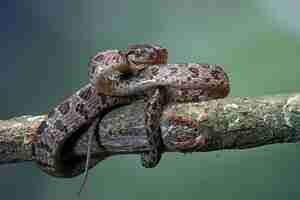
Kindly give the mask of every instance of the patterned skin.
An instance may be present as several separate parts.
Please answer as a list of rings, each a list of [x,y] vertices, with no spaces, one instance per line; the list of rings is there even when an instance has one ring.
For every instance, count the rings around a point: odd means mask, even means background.
[[[130,65],[125,66],[121,65],[107,69],[100,66],[95,65],[95,67],[90,74],[91,74],[91,82],[95,84],[98,94],[112,96],[135,96],[135,98],[144,98],[148,102],[145,111],[145,120],[146,130],[150,151],[142,153],[141,162],[144,167],[149,168],[155,167],[159,162],[161,158],[161,153],[163,149],[163,143],[160,134],[159,125],[158,121],[164,104],[161,102],[154,109],[152,105],[157,105],[151,102],[155,99],[152,96],[154,91],[157,87],[157,85],[153,84],[154,79],[150,79],[152,71],[147,71],[147,74],[141,73],[156,63],[166,64],[168,55],[167,49],[152,45],[143,44],[141,45],[132,45],[128,47],[127,58]],[[118,85],[124,73],[131,74],[130,83],[128,83],[129,87],[123,88]],[[138,75],[140,73],[147,76],[142,77]]]
[[[128,104],[132,103],[135,99],[147,99],[145,111],[145,122],[146,130],[149,142],[150,152],[145,152],[142,156],[142,165],[149,168],[156,166],[160,160],[163,149],[163,145],[160,134],[159,120],[164,104],[171,102],[196,102],[226,97],[229,92],[229,81],[227,76],[221,66],[217,65],[190,63],[188,64],[166,64],[167,54],[167,50],[160,47],[149,45],[133,45],[124,53],[117,50],[111,50],[99,53],[91,59],[89,70],[89,74],[91,83],[80,90],[57,106],[53,111],[49,113],[48,120],[42,123],[38,131],[40,138],[34,146],[34,151],[38,165],[47,173],[53,176],[64,177],[72,177],[80,174],[85,171],[85,161],[87,161],[87,168],[91,168],[101,160],[91,158],[89,161],[89,152],[87,160],[80,158],[65,161],[63,156],[66,151],[71,148],[72,143],[79,135],[84,133],[81,127],[86,127],[92,124],[93,120],[97,117],[101,117],[116,106]]]
[[[130,79],[130,87],[125,88],[118,88],[122,90],[112,90],[101,86],[105,85],[103,82],[102,72],[94,72],[94,82],[96,82],[97,91],[110,96],[137,95],[146,99],[145,116],[145,125],[150,151],[142,153],[141,161],[142,165],[147,168],[153,168],[159,163],[163,150],[163,143],[160,130],[160,117],[162,113],[164,105],[171,102],[197,102],[226,97],[229,93],[230,89],[229,84],[229,80],[221,65],[190,63],[188,64],[173,64],[145,65],[147,66],[138,69],[142,69]],[[116,73],[114,81],[110,79],[111,83],[106,85],[113,85],[113,83],[118,83],[121,77],[117,71],[112,72]],[[136,65],[140,64],[135,60],[139,60],[134,56],[130,58],[132,59]]]
[[[36,162],[43,171],[50,175],[58,177],[74,177],[84,172],[86,163],[84,158],[75,157],[71,160],[64,160],[64,152],[71,151],[72,146],[78,137],[85,132],[86,128],[91,125],[95,126],[96,122],[93,122],[96,117],[102,117],[108,112],[117,106],[128,104],[135,100],[135,97],[129,97],[128,95],[112,96],[108,96],[103,94],[99,96],[93,81],[96,74],[105,79],[103,89],[110,89],[118,91],[123,90],[127,91],[132,90],[138,90],[131,85],[131,81],[126,79],[122,80],[120,78],[117,82],[113,81],[111,85],[108,84],[110,80],[116,80],[120,75],[134,71],[136,74],[139,69],[135,69],[129,61],[127,57],[134,52],[123,53],[118,50],[108,50],[99,53],[92,58],[89,65],[89,75],[91,79],[91,83],[87,85],[65,100],[57,106],[50,112],[46,121],[42,122],[37,132],[39,138],[33,146],[33,150]],[[150,63],[156,64],[157,56],[160,55],[160,51],[165,52],[165,49],[159,47],[153,46],[153,55],[146,58],[153,60],[145,60],[145,64]],[[89,169],[102,160],[91,158],[89,161],[89,154],[87,161]],[[114,69],[122,70],[122,73]]]

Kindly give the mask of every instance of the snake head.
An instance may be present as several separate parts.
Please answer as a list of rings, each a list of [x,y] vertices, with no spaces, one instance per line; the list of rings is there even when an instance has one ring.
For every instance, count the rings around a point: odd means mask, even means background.
[[[128,51],[126,53],[128,62],[131,64],[138,66],[138,65],[151,64],[163,64],[167,63],[167,59],[168,55],[167,49],[159,46],[158,45],[142,44],[137,44],[133,45],[129,45],[128,47]]]

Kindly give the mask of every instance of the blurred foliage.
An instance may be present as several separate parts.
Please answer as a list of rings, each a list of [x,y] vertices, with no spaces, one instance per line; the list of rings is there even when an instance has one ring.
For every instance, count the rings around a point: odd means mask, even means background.
[[[98,51],[110,48],[124,48],[131,43],[157,43],[169,48],[170,54],[170,63],[197,62],[219,63],[224,65],[230,77],[232,85],[231,96],[256,96],[299,91],[300,80],[298,76],[300,72],[299,62],[300,38],[299,3],[291,0],[287,1],[271,0],[262,1],[254,0],[245,1],[231,0],[224,1],[218,0],[179,0],[125,1],[119,0],[61,1],[57,0],[47,1],[30,0],[20,1],[1,1],[0,11],[1,29],[0,45],[1,65],[0,71],[1,85],[0,111],[2,120],[16,115],[45,113],[53,106],[82,86],[87,83],[87,60]],[[96,168],[91,171],[86,189],[80,199],[186,199],[273,199],[299,199],[300,175],[296,172],[300,167],[299,155],[300,149],[295,143],[288,145],[276,145],[244,151],[226,151],[183,155],[172,153],[166,154],[158,167],[151,170],[141,168],[138,156],[119,156],[103,162]],[[79,188],[80,177],[73,179],[60,179],[52,178],[39,171],[32,162],[14,165],[1,165],[0,191],[3,199],[74,199]]]

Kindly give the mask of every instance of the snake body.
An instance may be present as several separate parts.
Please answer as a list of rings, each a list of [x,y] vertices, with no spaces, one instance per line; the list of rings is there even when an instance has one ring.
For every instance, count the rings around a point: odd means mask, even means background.
[[[49,113],[48,119],[41,124],[38,130],[39,139],[34,146],[34,150],[36,161],[41,169],[52,176],[63,177],[72,177],[83,173],[85,168],[85,159],[81,158],[70,160],[64,160],[64,152],[70,149],[69,141],[77,140],[79,134],[84,134],[82,127],[89,126],[95,118],[103,115],[117,106],[132,103],[135,99],[148,98],[145,110],[145,124],[150,150],[142,155],[142,164],[146,167],[155,167],[158,163],[161,156],[163,144],[160,137],[159,120],[164,105],[169,102],[196,102],[225,97],[229,92],[229,81],[227,76],[223,69],[220,65],[202,64],[193,63],[185,64],[166,64],[167,54],[166,49],[160,47],[149,45],[135,45],[130,47],[125,54],[117,50],[112,50],[99,53],[91,59],[89,75],[91,83],[84,87],[55,107],[53,111]],[[89,165],[90,168],[97,164],[99,160],[91,158]],[[123,76],[127,74],[131,74],[128,76]]]
[[[117,80],[122,73],[128,73],[125,71],[132,71],[136,68],[131,68],[134,64],[130,63],[127,57],[129,54],[136,53],[131,51],[126,54],[117,50],[108,50],[97,54],[90,60],[89,69],[89,74],[91,82],[63,101],[50,112],[49,112],[47,120],[43,121],[37,130],[37,134],[39,138],[33,146],[33,151],[35,156],[35,160],[39,167],[45,172],[50,175],[58,177],[74,177],[84,172],[85,168],[85,158],[75,158],[71,160],[64,160],[64,152],[71,150],[71,145],[85,130],[84,128],[91,124],[95,118],[105,114],[116,106],[128,104],[132,102],[135,97],[129,97],[126,91],[135,90],[130,81],[126,80]],[[167,55],[165,49],[155,46],[145,46],[152,50],[148,56],[138,62],[140,64],[147,64],[164,63],[166,58],[162,54]],[[103,94],[99,95],[99,91],[94,86],[95,75],[103,78],[104,85],[100,86],[104,92],[109,89],[116,91],[121,91],[121,96],[110,96]],[[89,164],[89,169],[97,164],[99,160],[91,158]],[[135,84],[140,81],[135,80]]]
[[[108,85],[101,76],[102,72],[98,73],[95,73],[95,85],[100,92],[110,96],[117,95],[146,95],[146,99],[145,116],[145,127],[150,150],[146,152],[142,153],[141,162],[144,167],[151,168],[156,167],[161,158],[161,153],[165,150],[161,136],[160,123],[160,117],[162,113],[164,105],[171,102],[197,102],[226,97],[230,92],[229,80],[221,65],[209,64],[190,63],[188,64],[156,64],[148,65],[132,77],[130,79],[130,86],[126,92],[113,90],[111,88],[103,87],[103,85]],[[137,60],[137,58],[135,57],[131,60]],[[136,54],[131,55],[136,57]]]

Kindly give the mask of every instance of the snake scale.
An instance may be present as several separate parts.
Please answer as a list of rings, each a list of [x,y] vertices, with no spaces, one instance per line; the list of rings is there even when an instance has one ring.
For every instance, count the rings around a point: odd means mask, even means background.
[[[170,102],[196,102],[225,97],[229,94],[229,80],[221,65],[192,63],[184,64],[166,64],[168,53],[166,49],[159,46],[146,44],[148,45],[132,45],[124,52],[117,50],[109,50],[98,53],[90,60],[89,71],[90,83],[79,90],[74,94],[66,99],[52,110],[48,115],[48,119],[42,122],[37,132],[39,137],[37,141],[33,146],[33,150],[36,162],[43,171],[50,175],[58,177],[73,177],[85,172],[86,158],[76,158],[69,160],[64,160],[64,153],[71,148],[70,143],[84,133],[85,128],[95,123],[95,119],[103,116],[108,112],[118,106],[129,104],[138,99],[146,99],[145,116],[145,126],[150,150],[142,154],[142,164],[144,167],[151,168],[156,166],[160,160],[163,149],[163,143],[160,132],[159,120],[162,112],[163,106]],[[95,166],[100,160],[91,158],[88,164],[88,168]]]

